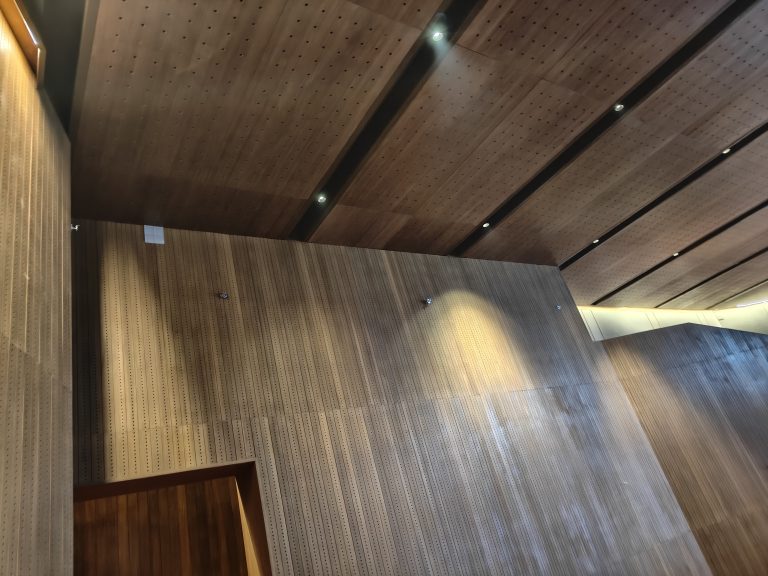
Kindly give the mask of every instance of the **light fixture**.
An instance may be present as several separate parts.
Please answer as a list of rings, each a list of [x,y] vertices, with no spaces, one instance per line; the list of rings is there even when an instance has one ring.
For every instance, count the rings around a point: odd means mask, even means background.
[[[594,239],[592,243],[594,244],[598,244],[600,241],[599,239]]]
[[[613,107],[613,109],[615,112],[619,112],[623,111],[625,107],[624,105],[620,103],[616,103]]]
[[[679,256],[679,252],[675,252],[674,254],[673,252],[673,257],[677,257]]]
[[[427,306],[431,305],[433,301],[432,297],[427,297],[422,300],[422,301],[425,306]]]
[[[322,193],[320,193],[317,197],[317,201],[319,204],[323,204],[327,201],[327,197],[326,194]]]
[[[229,295],[228,292],[224,291],[217,293],[217,297],[223,300],[227,300],[229,299]]]
[[[722,152],[722,154],[726,155],[730,153],[731,152],[731,148],[730,147],[725,149]]]
[[[431,36],[432,41],[437,42],[439,42],[443,40],[446,34],[442,31],[438,30],[432,33]]]
[[[489,228],[490,226],[490,222],[486,222],[482,224],[482,228]]]

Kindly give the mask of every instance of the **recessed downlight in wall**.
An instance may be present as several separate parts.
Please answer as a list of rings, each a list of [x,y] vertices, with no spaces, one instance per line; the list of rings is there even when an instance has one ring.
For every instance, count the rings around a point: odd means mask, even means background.
[[[725,149],[722,152],[722,154],[726,155],[730,153],[731,152],[731,148],[730,147]]]
[[[623,111],[625,107],[624,105],[620,103],[616,103],[613,107],[613,109],[615,112],[619,112]]]
[[[489,228],[490,226],[490,222],[486,222],[482,224],[482,228]]]
[[[319,204],[323,204],[326,203],[327,199],[327,198],[326,194],[322,193],[319,193],[317,197],[317,201]]]

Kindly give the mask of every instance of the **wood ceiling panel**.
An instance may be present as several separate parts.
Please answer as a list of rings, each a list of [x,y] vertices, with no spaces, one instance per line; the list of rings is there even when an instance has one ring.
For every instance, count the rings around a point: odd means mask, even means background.
[[[384,89],[421,31],[350,2],[338,0],[240,2],[229,0],[214,3],[148,0],[139,8],[114,0],[101,1],[76,136],[76,212],[108,219],[143,221],[148,215],[144,206],[163,207],[151,216],[155,222],[205,222],[205,228],[230,231],[228,220],[216,217],[229,211],[202,212],[207,188],[222,190],[235,203],[230,211],[251,209],[249,193],[270,199],[259,203],[271,213],[254,215],[248,234],[284,235],[301,213],[302,200],[309,197]],[[423,3],[407,2],[397,14],[428,8]],[[194,182],[195,197],[191,196],[189,182]],[[148,192],[147,181],[157,184]],[[273,219],[286,224],[275,227]]]
[[[454,48],[417,95],[354,178],[340,204],[396,212],[444,223],[433,230],[434,237],[443,237],[458,225],[474,227],[610,106],[618,98],[663,61],[727,3],[714,1],[655,3],[639,3],[629,0],[598,3],[561,2],[486,4]],[[406,243],[402,248],[422,251],[422,245]],[[317,232],[316,239],[325,236],[326,221]],[[382,237],[381,248],[391,241]],[[440,243],[427,239],[430,247]],[[444,245],[446,252],[454,246]]]
[[[768,277],[763,281],[759,281],[759,284],[742,292],[715,306],[714,309],[734,308],[738,306],[751,305],[761,302],[768,302]],[[763,305],[764,314],[768,314],[768,309]],[[756,314],[754,318],[759,318]]]
[[[355,3],[371,11],[416,28],[424,29],[430,22],[434,14],[440,7],[444,0],[412,0],[404,1],[400,0],[396,1],[390,0],[351,0]]]
[[[661,308],[680,308],[705,309],[713,306],[767,279],[768,273],[768,252],[740,266],[702,286],[666,304]]]
[[[768,199],[768,189],[765,184],[768,179],[768,136],[763,136],[657,208],[635,222],[566,269],[564,275],[578,304],[591,303],[736,217]]]
[[[654,199],[733,142],[768,120],[768,45],[765,31],[768,27],[768,2],[761,2],[643,103],[635,108],[578,158],[535,193],[532,198],[467,252],[467,256],[559,265]]]
[[[734,264],[768,247],[768,208],[755,214],[691,251],[682,255],[670,263],[628,287],[601,304],[608,306],[627,306],[652,308],[674,297]]]

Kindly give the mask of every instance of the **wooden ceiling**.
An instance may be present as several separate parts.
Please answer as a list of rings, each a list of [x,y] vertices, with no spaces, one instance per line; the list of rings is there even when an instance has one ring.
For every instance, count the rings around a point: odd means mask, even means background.
[[[697,0],[510,0],[500,1],[271,0],[249,1],[144,0],[139,6],[122,0],[101,0],[93,6],[94,31],[81,58],[73,124],[74,214],[81,217],[375,248],[526,262],[560,266],[578,304],[700,308],[720,305],[768,278],[768,1]],[[426,49],[432,50],[434,63],[415,75],[413,64]],[[444,21],[459,4],[472,5],[464,22]],[[445,41],[431,42],[435,22],[448,28]],[[402,106],[392,109],[392,96],[406,91]],[[327,190],[328,203],[318,206],[317,195]],[[372,132],[377,135],[367,148],[360,143]]]

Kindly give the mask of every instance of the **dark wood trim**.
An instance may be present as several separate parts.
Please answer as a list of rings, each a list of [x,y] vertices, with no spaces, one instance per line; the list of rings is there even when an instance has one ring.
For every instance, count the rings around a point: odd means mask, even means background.
[[[74,486],[74,498],[75,502],[151,490],[165,487],[199,482],[222,477],[255,474],[255,464],[254,460],[250,460],[218,466],[203,467],[160,475],[140,477],[114,482]]]

